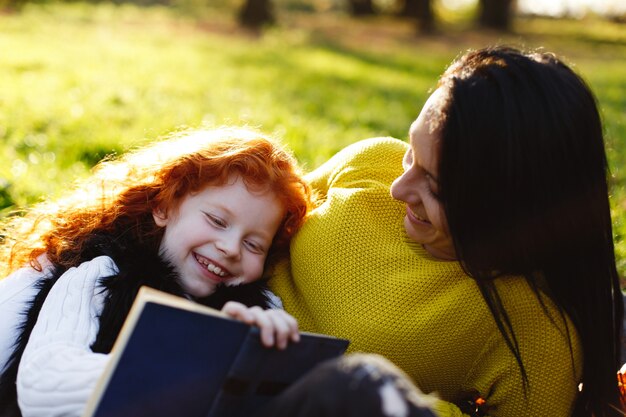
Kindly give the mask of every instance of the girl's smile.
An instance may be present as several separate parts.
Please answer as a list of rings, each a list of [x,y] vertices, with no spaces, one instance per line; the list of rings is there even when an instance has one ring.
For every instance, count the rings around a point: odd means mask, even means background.
[[[160,246],[161,256],[172,264],[179,275],[182,287],[189,294],[196,297],[204,297],[212,294],[219,285],[231,286],[252,282],[261,277],[267,254],[284,215],[284,208],[273,192],[264,190],[249,190],[241,178],[233,175],[225,185],[209,186],[202,190],[184,197],[175,210],[155,210],[153,216],[157,225],[166,228]]]
[[[221,282],[227,279],[231,274],[223,267],[222,267],[216,262],[202,256],[196,253],[195,257],[202,269],[208,273],[207,276],[210,278]]]

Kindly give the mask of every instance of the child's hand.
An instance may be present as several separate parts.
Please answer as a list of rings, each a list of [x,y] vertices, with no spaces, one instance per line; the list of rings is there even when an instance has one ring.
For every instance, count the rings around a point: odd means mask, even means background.
[[[222,312],[235,319],[251,325],[255,325],[260,328],[261,338],[262,344],[266,347],[276,346],[280,349],[285,349],[289,341],[298,342],[300,338],[297,321],[293,317],[283,310],[279,309],[274,309],[264,310],[258,306],[252,307],[248,307],[243,304],[229,300],[222,309]]]

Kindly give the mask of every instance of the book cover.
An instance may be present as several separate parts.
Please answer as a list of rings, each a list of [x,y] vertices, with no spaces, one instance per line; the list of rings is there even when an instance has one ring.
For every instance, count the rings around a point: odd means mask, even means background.
[[[302,331],[300,343],[292,343],[284,350],[262,347],[258,328],[230,318],[218,311],[144,286],[139,293],[111,353],[111,358],[85,410],[84,417],[159,417],[163,416],[200,417],[248,416],[321,361],[341,355],[348,346],[349,341]]]

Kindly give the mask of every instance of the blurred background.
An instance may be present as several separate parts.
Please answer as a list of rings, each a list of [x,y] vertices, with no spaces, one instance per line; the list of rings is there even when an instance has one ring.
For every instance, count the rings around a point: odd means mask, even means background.
[[[0,216],[12,215],[16,210],[67,189],[73,180],[86,175],[99,160],[180,129],[199,126],[250,125],[277,136],[290,145],[299,161],[311,170],[347,144],[372,136],[392,136],[406,140],[408,128],[443,71],[453,58],[468,49],[500,44],[553,51],[568,62],[588,81],[596,93],[604,121],[612,175],[612,201],[615,238],[620,274],[626,276],[626,0],[146,0],[103,2],[0,0]]]

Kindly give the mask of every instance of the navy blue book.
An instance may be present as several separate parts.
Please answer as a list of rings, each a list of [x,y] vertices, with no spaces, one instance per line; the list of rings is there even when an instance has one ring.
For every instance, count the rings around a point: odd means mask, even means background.
[[[111,353],[111,359],[85,410],[84,417],[248,417],[273,397],[320,362],[344,354],[349,341],[323,335],[302,332],[300,343],[290,343],[285,350],[262,347],[258,328],[232,319],[218,311],[166,293],[143,287],[139,293]]]

